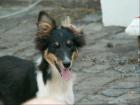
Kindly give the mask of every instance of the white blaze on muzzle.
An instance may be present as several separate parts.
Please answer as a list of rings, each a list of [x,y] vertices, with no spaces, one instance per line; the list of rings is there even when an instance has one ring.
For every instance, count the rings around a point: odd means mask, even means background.
[[[71,61],[68,57],[66,53],[64,54],[63,67],[62,69],[61,67],[61,73],[62,79],[67,81],[71,79],[72,75],[70,68],[71,66]]]

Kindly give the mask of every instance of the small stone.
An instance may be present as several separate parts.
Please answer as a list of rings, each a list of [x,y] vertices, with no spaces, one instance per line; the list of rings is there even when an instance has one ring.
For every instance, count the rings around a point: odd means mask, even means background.
[[[106,46],[106,47],[111,48],[115,47],[114,46],[113,43],[108,42]]]
[[[125,65],[126,63],[126,61],[121,60],[120,62],[119,60],[119,65]]]
[[[88,101],[94,103],[92,104],[96,104],[107,105],[104,103],[106,103],[111,100],[115,98],[112,98],[101,95],[91,94],[93,95],[88,95],[87,97]]]
[[[120,82],[116,85],[118,86],[113,86],[114,89],[132,89],[139,88],[140,83],[138,82]]]
[[[8,47],[4,46],[0,46],[0,49],[4,50],[2,49],[8,49]]]
[[[108,89],[102,92],[102,95],[109,97],[118,97],[126,93],[128,91],[124,89],[115,89],[111,88],[109,89]]]
[[[123,95],[115,99],[108,102],[110,104],[123,105],[140,105],[139,103],[140,101],[139,100],[140,98],[139,94],[136,94],[132,96],[129,96],[128,94],[124,94],[126,95]]]

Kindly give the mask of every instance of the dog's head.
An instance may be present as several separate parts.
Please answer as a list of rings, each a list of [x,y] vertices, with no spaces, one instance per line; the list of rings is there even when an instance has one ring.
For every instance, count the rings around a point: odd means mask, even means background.
[[[50,17],[46,12],[42,11],[39,14],[37,25],[38,27],[38,31],[36,39],[36,44],[37,48],[41,51],[42,54],[44,59],[52,66],[55,66],[59,71],[61,75],[64,79],[68,79],[70,70],[73,63],[77,57],[78,55],[78,48],[82,47],[85,43],[83,32],[79,29],[73,25],[72,26],[71,21],[69,17],[68,17],[64,20],[60,26],[57,26],[53,18]]]

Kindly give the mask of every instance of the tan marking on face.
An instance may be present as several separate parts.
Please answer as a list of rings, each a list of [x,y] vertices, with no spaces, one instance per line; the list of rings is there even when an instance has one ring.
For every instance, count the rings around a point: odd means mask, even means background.
[[[57,58],[53,53],[49,53],[47,49],[44,54],[44,57],[49,64],[54,67],[56,62],[57,66],[58,64],[60,68],[63,68],[63,64],[62,61]]]
[[[56,48],[60,47],[60,43],[59,42],[55,42],[54,45],[55,49]]]
[[[73,52],[72,57],[72,62],[73,62],[77,59],[78,55],[78,51],[77,50]]]
[[[53,53],[49,53],[47,49],[44,53],[44,58],[47,60],[49,64],[53,64],[54,66],[55,62],[57,62],[57,58]]]

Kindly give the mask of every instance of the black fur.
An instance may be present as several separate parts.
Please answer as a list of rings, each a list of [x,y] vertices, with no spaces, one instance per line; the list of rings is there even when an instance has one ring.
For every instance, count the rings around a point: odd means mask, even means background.
[[[47,37],[38,37],[38,34],[36,38],[35,37],[36,48],[41,51],[42,54],[46,48],[47,48],[50,41],[49,36],[54,35],[52,34],[57,34],[55,35],[55,36],[61,39],[59,35],[57,35],[58,34],[62,32],[64,32],[65,36],[67,33],[72,35],[73,38],[72,39],[77,48],[83,47],[85,44],[85,38],[82,32],[81,35],[76,35],[69,29],[64,27],[60,27],[63,28],[61,30],[57,28],[55,28],[49,33],[47,33],[49,34],[45,36]],[[64,31],[65,29],[65,33]]]
[[[23,102],[27,101],[27,100],[32,98],[35,97],[36,91],[37,93],[37,88],[36,77],[34,64],[32,62],[15,57],[11,56],[2,56],[4,57],[0,57],[0,102],[1,100],[4,105],[19,105]]]
[[[76,49],[85,45],[85,43],[84,36],[82,35],[75,35],[72,31],[67,28],[63,27],[60,28],[62,29],[57,28],[53,29],[49,34],[48,36],[44,37],[36,37],[36,45],[37,49],[39,49],[43,56],[44,54],[44,52],[47,48],[48,50],[48,51],[54,54],[59,58],[62,60],[63,60],[64,54],[63,56],[64,51],[65,53],[66,51],[69,56],[70,59],[72,55],[73,50],[74,51],[76,51]],[[43,75],[43,79],[45,84],[46,82],[47,79],[51,79],[51,71],[49,70],[49,66],[48,62],[44,59],[43,59],[39,67],[39,69],[42,71]],[[73,44],[71,48],[65,47],[65,44],[63,44],[64,41],[68,41],[66,40],[71,40]],[[61,49],[58,49],[53,46],[56,40],[58,42],[62,45]],[[63,35],[62,37],[60,36]]]
[[[38,91],[36,78],[35,67],[33,63],[29,61],[21,59],[16,57],[10,56],[2,56],[4,57],[0,57],[0,104],[9,105],[19,105],[24,102],[34,97],[35,97],[37,91]],[[38,21],[38,25],[42,18],[42,16],[46,16],[47,22],[51,25],[53,29],[48,33],[44,33],[48,31],[46,31],[42,30],[45,32],[40,32],[41,29],[39,29],[39,31],[35,39],[36,44],[36,48],[41,52],[43,60],[42,58],[42,61],[40,65],[39,64],[39,69],[42,71],[43,75],[43,80],[45,84],[46,82],[47,81],[45,80],[53,78],[51,76],[51,72],[49,68],[49,64],[48,63],[43,57],[44,53],[45,50],[48,49],[48,52],[53,53],[57,57],[63,61],[64,53],[63,55],[64,52],[67,53],[68,57],[71,59],[72,52],[76,51],[76,49],[81,47],[85,45],[85,41],[84,37],[82,33],[77,35],[77,34],[72,31],[71,29],[65,27],[59,26],[61,27],[56,26],[54,19],[51,18],[46,12],[42,11],[39,14]],[[54,42],[57,42],[61,45],[59,46],[54,46]],[[68,45],[65,43],[63,43],[67,41],[71,41],[71,43],[72,44]],[[38,26],[38,28],[41,28],[41,27]],[[39,34],[43,34],[44,35],[39,35]]]
[[[47,48],[49,53],[53,53],[55,56],[63,62],[64,60],[64,53],[65,55],[66,53],[71,60],[72,53],[77,50],[77,48],[83,47],[85,44],[85,39],[83,33],[80,33],[76,34],[72,29],[62,26],[57,26],[56,23],[53,18],[48,15],[45,11],[41,11],[39,14],[38,20],[38,24],[43,22],[42,19],[43,18],[45,17],[46,21],[43,21],[48,23],[46,24],[49,24],[54,28],[45,34],[42,32],[39,31],[37,34],[35,39],[36,47],[42,54],[43,55],[44,55],[44,52]],[[49,66],[48,62],[44,59],[43,59],[40,65],[39,68],[43,73],[43,79],[46,84],[46,79],[51,79],[51,71],[49,70]],[[70,46],[69,47],[66,43],[66,41],[71,41],[72,45]],[[55,42],[58,42],[60,46],[56,47],[55,46]],[[39,30],[41,27],[38,26]],[[45,29],[41,29],[42,31]],[[43,35],[39,35],[42,34],[43,33]],[[41,57],[43,58],[43,56]]]
[[[47,79],[48,80],[52,78],[51,75],[51,71],[50,71],[48,62],[43,58],[42,59],[40,66],[39,64],[39,69],[42,71],[43,75],[43,80],[45,84]]]

